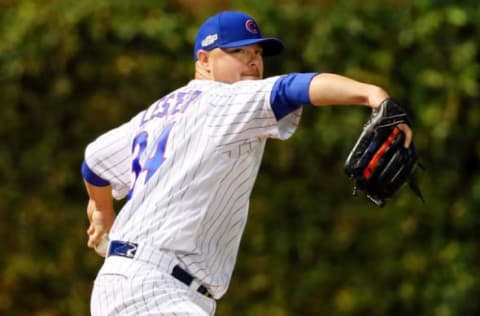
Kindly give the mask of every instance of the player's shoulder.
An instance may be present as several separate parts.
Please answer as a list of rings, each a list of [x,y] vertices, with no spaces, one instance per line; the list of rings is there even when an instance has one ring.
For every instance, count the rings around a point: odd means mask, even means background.
[[[244,80],[240,81],[230,84],[212,80],[192,80],[185,88],[192,89],[198,89],[202,91],[206,95],[225,95],[232,96],[238,94],[254,94],[260,91],[268,90],[272,87],[274,83],[279,77],[278,76],[274,77],[270,77],[265,79],[257,80]]]
[[[228,88],[230,85],[226,83],[221,82],[212,80],[204,80],[194,79],[189,82],[186,86],[182,87],[184,89],[197,89],[207,91],[205,90],[214,89]]]

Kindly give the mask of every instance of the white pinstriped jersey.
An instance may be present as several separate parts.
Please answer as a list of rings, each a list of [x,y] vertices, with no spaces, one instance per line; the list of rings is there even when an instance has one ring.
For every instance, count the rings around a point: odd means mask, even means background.
[[[102,135],[87,147],[85,161],[94,173],[111,183],[115,199],[127,197],[128,201],[118,214],[110,233],[110,239],[146,243],[156,248],[175,252],[190,273],[206,285],[215,298],[219,298],[226,292],[235,263],[241,237],[246,223],[250,196],[259,168],[267,138],[287,139],[296,129],[301,113],[301,108],[277,121],[270,105],[270,93],[275,82],[279,76],[263,80],[241,81],[231,85],[213,81],[196,80],[164,97],[123,125]]]

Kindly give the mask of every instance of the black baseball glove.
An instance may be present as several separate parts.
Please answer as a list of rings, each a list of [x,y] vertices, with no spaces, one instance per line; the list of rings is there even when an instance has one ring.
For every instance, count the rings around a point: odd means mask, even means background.
[[[383,207],[387,199],[391,198],[403,184],[408,183],[413,192],[423,201],[422,195],[413,176],[414,171],[419,162],[413,141],[407,149],[403,146],[405,136],[396,125],[403,123],[412,125],[403,107],[390,98],[383,101],[377,110],[373,111],[354,147],[349,154],[344,166],[344,170],[347,176],[354,180],[354,196],[358,190],[364,191],[367,198],[378,206]]]

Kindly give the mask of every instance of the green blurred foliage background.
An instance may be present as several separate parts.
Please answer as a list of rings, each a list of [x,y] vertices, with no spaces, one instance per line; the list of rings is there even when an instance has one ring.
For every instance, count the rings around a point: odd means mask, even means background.
[[[186,83],[193,75],[192,48],[197,26],[208,16],[225,8],[245,11],[256,17],[264,34],[281,37],[287,45],[283,55],[266,60],[267,75],[299,71],[335,72],[382,86],[406,105],[413,118],[416,144],[427,171],[420,174],[420,183],[427,202],[423,204],[404,188],[383,210],[374,207],[361,197],[351,197],[351,184],[342,173],[343,162],[369,111],[351,107],[312,109],[306,107],[299,130],[288,142],[270,140],[252,199],[250,216],[229,292],[218,304],[217,315],[332,315],[430,315],[434,316],[480,315],[480,237],[480,182],[479,169],[480,143],[479,72],[480,5],[478,1],[388,0],[251,1],[47,0],[0,0],[0,139],[0,234],[3,249],[0,258],[0,315],[88,315],[91,284],[102,260],[86,247],[86,197],[79,171],[85,146],[98,135],[124,121],[172,89]]]

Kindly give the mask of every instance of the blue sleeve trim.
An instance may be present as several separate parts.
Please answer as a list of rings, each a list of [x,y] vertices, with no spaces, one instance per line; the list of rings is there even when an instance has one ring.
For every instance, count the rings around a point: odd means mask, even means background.
[[[84,179],[89,183],[96,186],[106,186],[110,185],[110,181],[105,180],[94,173],[88,166],[84,160],[81,167],[81,173]]]
[[[274,84],[270,98],[270,101],[272,108],[277,120],[279,120],[298,109],[303,105],[312,105],[309,96],[309,88],[311,80],[319,73],[292,73],[278,79]]]

